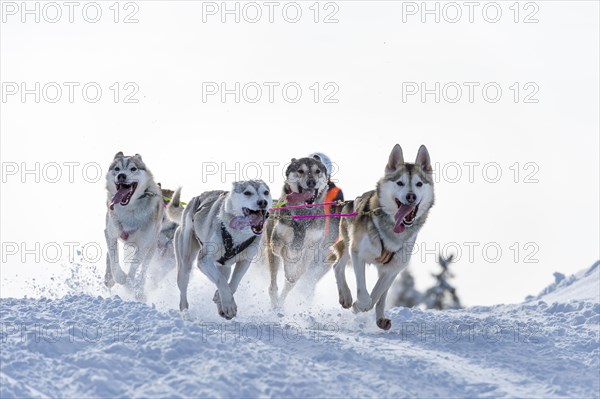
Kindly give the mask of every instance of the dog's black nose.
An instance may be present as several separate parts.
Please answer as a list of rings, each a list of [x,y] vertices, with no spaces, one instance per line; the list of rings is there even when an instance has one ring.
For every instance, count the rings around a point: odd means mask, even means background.
[[[267,207],[268,203],[266,200],[259,200],[258,199],[257,204],[261,209],[265,209]]]
[[[409,204],[411,204],[415,202],[416,200],[416,194],[412,193],[408,193],[406,196],[406,199]]]
[[[127,176],[125,174],[121,173],[120,175],[119,173],[117,177],[118,181],[125,181]]]
[[[316,185],[316,180],[314,179],[308,179],[306,185],[307,183],[308,188],[312,188],[311,189],[315,187]]]

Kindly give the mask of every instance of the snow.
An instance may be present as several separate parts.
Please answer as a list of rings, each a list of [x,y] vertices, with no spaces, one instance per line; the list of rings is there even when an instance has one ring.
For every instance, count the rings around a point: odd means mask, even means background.
[[[177,293],[170,285],[150,294],[148,304],[131,300],[124,291],[112,296],[91,294],[91,289],[43,298],[4,298],[0,300],[1,330],[0,397],[266,397],[600,397],[600,346],[599,342],[600,302],[600,267],[598,262],[590,268],[552,284],[536,297],[530,297],[522,304],[483,306],[447,311],[395,308],[387,310],[394,326],[386,333],[375,326],[372,313],[356,315],[337,307],[333,295],[324,295],[320,303],[302,306],[292,302],[283,312],[272,312],[268,307],[268,297],[255,272],[247,277],[237,295],[239,314],[233,322],[218,317],[210,298],[214,289],[195,273],[190,288],[190,314],[184,319],[176,309]],[[332,286],[325,286],[326,293],[336,293]]]

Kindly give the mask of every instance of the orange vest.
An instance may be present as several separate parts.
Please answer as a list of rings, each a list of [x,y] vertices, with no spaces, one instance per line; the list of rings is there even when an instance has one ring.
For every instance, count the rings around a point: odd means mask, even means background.
[[[325,198],[325,202],[333,202],[338,195],[341,190],[339,187],[336,186],[330,189],[329,189],[327,193]],[[326,217],[325,226],[325,233],[327,234],[329,233],[329,229],[330,217]],[[328,216],[331,212],[331,205],[325,205],[324,208],[324,213]]]

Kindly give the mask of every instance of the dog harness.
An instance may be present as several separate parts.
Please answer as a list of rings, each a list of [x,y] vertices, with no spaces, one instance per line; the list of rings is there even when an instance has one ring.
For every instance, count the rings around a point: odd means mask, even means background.
[[[381,255],[377,258],[375,260],[385,265],[389,263],[393,258],[396,252],[392,252],[386,249],[382,238],[378,228],[375,224],[375,229],[377,230],[378,236],[380,240],[382,250],[381,251]],[[366,203],[363,209],[363,212],[366,213],[370,212],[370,206],[369,204],[373,194],[372,194],[366,199]]]
[[[218,259],[217,263],[224,265],[226,261],[231,259],[243,251],[247,248],[253,243],[257,236],[253,236],[245,241],[236,246],[234,246],[233,238],[226,228],[224,224],[225,223],[221,223],[221,230],[222,238],[225,249],[225,254]]]

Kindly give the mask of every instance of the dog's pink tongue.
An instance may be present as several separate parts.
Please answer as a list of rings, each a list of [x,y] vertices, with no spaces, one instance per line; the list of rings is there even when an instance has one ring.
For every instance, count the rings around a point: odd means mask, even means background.
[[[116,194],[113,197],[110,204],[110,209],[113,209],[115,204],[117,204],[121,202],[129,192],[131,188],[123,188],[119,190],[118,190]]]
[[[241,230],[245,228],[250,226],[259,224],[263,220],[260,216],[256,214],[252,214],[245,216],[239,216],[233,217],[230,223],[230,227],[235,228],[233,229]]]
[[[288,204],[293,205],[301,204],[312,198],[313,194],[314,193],[307,191],[305,191],[301,193],[293,192],[292,193],[287,195],[286,198]]]
[[[411,212],[413,211],[414,207],[415,206],[408,205],[403,205],[405,204],[401,205],[394,217],[395,219],[394,233],[401,233],[405,231],[405,227],[403,223],[403,219]]]

